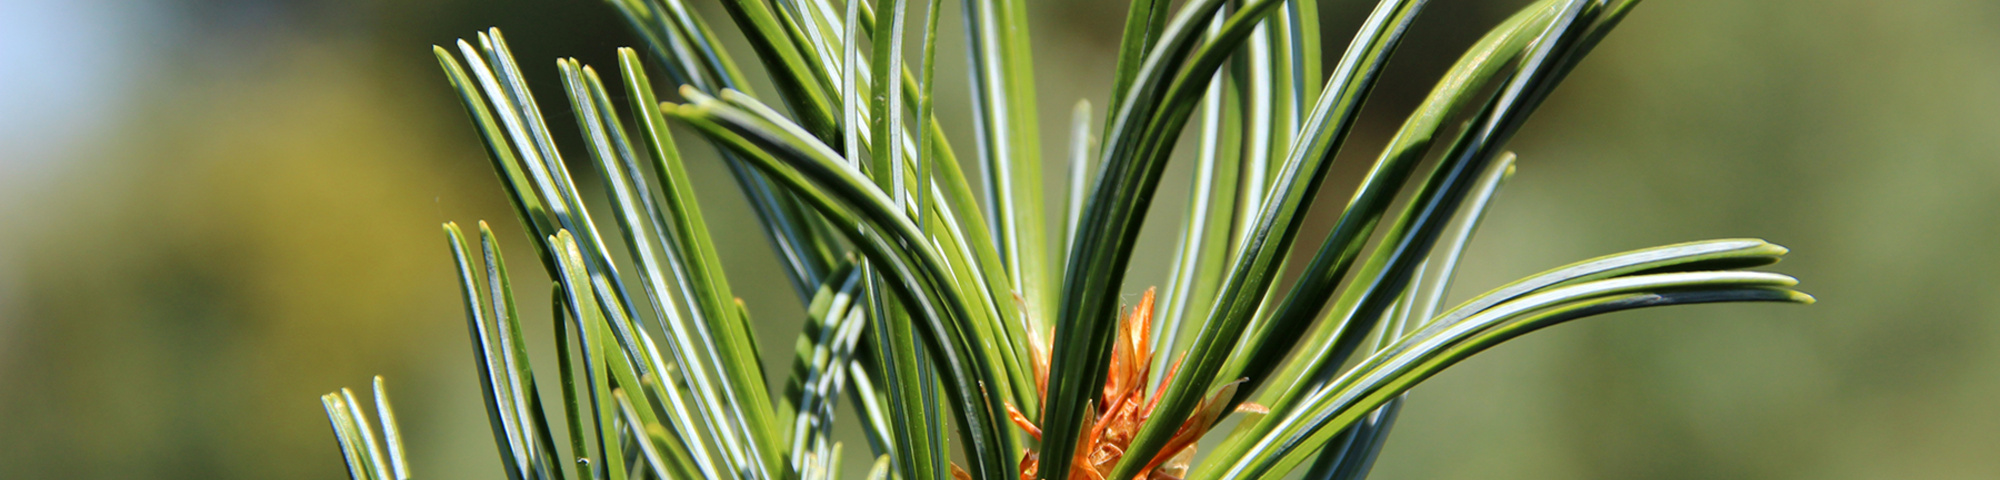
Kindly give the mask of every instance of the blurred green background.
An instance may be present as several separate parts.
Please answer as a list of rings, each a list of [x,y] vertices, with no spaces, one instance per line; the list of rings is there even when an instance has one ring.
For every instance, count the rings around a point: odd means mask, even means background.
[[[386,375],[422,478],[498,478],[440,222],[492,219],[516,256],[528,252],[474,135],[427,49],[490,25],[504,28],[525,66],[549,66],[560,55],[609,68],[615,46],[637,45],[606,6],[585,0],[10,0],[0,6],[0,228],[0,478],[336,479],[345,475],[316,395]],[[1992,245],[2000,230],[2000,4],[1986,0],[1655,0],[1644,5],[1581,66],[1513,143],[1522,164],[1470,251],[1457,294],[1462,297],[1562,263],[1628,249],[1702,238],[1762,237],[1794,249],[1778,270],[1798,276],[1822,302],[1814,307],[1715,306],[1628,313],[1556,328],[1489,351],[1417,388],[1379,463],[1375,479],[2000,478],[2000,256]],[[1463,47],[1523,1],[1435,0],[1392,67],[1320,205],[1333,205],[1391,130]],[[1061,146],[1060,117],[1078,97],[1104,103],[1123,1],[1032,2],[1045,144]],[[705,148],[687,148],[732,279],[758,319],[768,364],[785,362],[801,311],[740,199]],[[958,26],[948,20],[940,108],[969,154]],[[1338,51],[1369,5],[1346,0],[1325,2],[1327,50]],[[530,82],[554,100],[554,68],[530,68]],[[547,99],[560,138],[575,130],[562,103]],[[737,38],[714,2],[697,2],[726,36]],[[1159,282],[1163,271],[1141,266],[1128,291]],[[1186,173],[1177,174],[1160,201],[1177,206]],[[542,272],[521,267],[517,284],[540,285]],[[546,311],[546,300],[525,292],[527,311]],[[1163,235],[1151,235],[1148,248],[1169,251]],[[1178,220],[1155,216],[1154,234]],[[1325,208],[1307,235],[1325,230]]]

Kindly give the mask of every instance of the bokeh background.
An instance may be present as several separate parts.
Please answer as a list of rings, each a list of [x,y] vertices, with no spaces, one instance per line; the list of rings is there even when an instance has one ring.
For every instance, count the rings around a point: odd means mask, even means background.
[[[386,375],[421,478],[498,478],[450,265],[437,223],[492,219],[517,256],[529,251],[475,138],[426,47],[498,25],[530,68],[566,56],[609,67],[614,47],[637,44],[605,5],[585,0],[0,0],[0,339],[0,478],[335,479],[345,474],[315,395]],[[1763,237],[1794,249],[1778,270],[1801,277],[1816,306],[1712,306],[1620,314],[1564,326],[1501,346],[1418,387],[1376,470],[1379,479],[2000,478],[2000,221],[2000,4],[1986,0],[1656,0],[1644,5],[1563,85],[1512,145],[1522,164],[1470,251],[1459,297],[1559,264],[1621,250],[1702,238]],[[1435,0],[1392,67],[1325,199],[1339,199],[1385,136],[1462,48],[1522,0]],[[1060,117],[1078,97],[1104,103],[1122,1],[1035,1],[1031,8],[1046,143],[1061,145]],[[695,168],[732,279],[758,319],[768,362],[784,362],[801,312],[720,164],[697,153]],[[1371,2],[1324,2],[1328,50],[1338,51]],[[941,87],[943,113],[966,140],[963,87]],[[945,54],[939,85],[962,86],[962,56]],[[554,68],[529,69],[542,95],[554,95]],[[715,26],[737,39],[715,2],[699,1]],[[1162,202],[1175,202],[1186,173],[1172,173]],[[1129,290],[1159,281],[1161,271],[1140,269]],[[518,284],[538,285],[544,274],[523,267]],[[949,22],[944,53],[962,49]],[[546,300],[526,294],[528,311],[546,311]],[[566,110],[550,120],[567,141]]]

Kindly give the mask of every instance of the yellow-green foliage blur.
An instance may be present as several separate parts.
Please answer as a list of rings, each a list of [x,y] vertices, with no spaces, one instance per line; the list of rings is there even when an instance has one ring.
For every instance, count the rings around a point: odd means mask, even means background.
[[[505,29],[563,140],[574,142],[572,118],[556,93],[554,58],[567,55],[610,69],[614,47],[638,45],[608,8],[591,1],[29,0],[0,7],[0,118],[0,239],[0,478],[335,479],[346,475],[316,395],[386,375],[420,479],[499,478],[441,222],[491,220],[515,256],[530,252],[477,140],[428,49],[490,25]],[[1794,250],[1776,270],[1797,276],[1821,302],[1813,307],[1727,305],[1629,313],[1567,325],[1499,347],[1416,388],[1375,472],[1378,479],[2000,479],[2000,165],[2000,4],[1987,0],[1653,0],[1641,6],[1566,82],[1512,144],[1521,164],[1472,246],[1457,288],[1460,298],[1551,266],[1633,248],[1702,238],[1761,237]],[[1461,49],[1522,1],[1436,0],[1414,30],[1318,204],[1324,220],[1401,117]],[[1059,117],[1079,97],[1104,105],[1123,2],[1031,1],[1045,144],[1053,151],[1067,141]],[[683,140],[730,275],[756,318],[768,366],[785,363],[802,312],[712,149]],[[963,150],[971,144],[956,16],[947,11],[939,108]],[[1327,51],[1338,52],[1370,2],[1325,1]],[[545,275],[530,262],[516,262],[524,309],[546,325]],[[1179,204],[1187,162],[1178,163],[1158,201]],[[1129,292],[1163,281],[1164,269],[1140,266]],[[739,41],[720,9],[701,1],[714,26]],[[1156,214],[1147,231],[1161,234],[1179,219]],[[1149,235],[1145,248],[1171,251],[1166,235]]]

